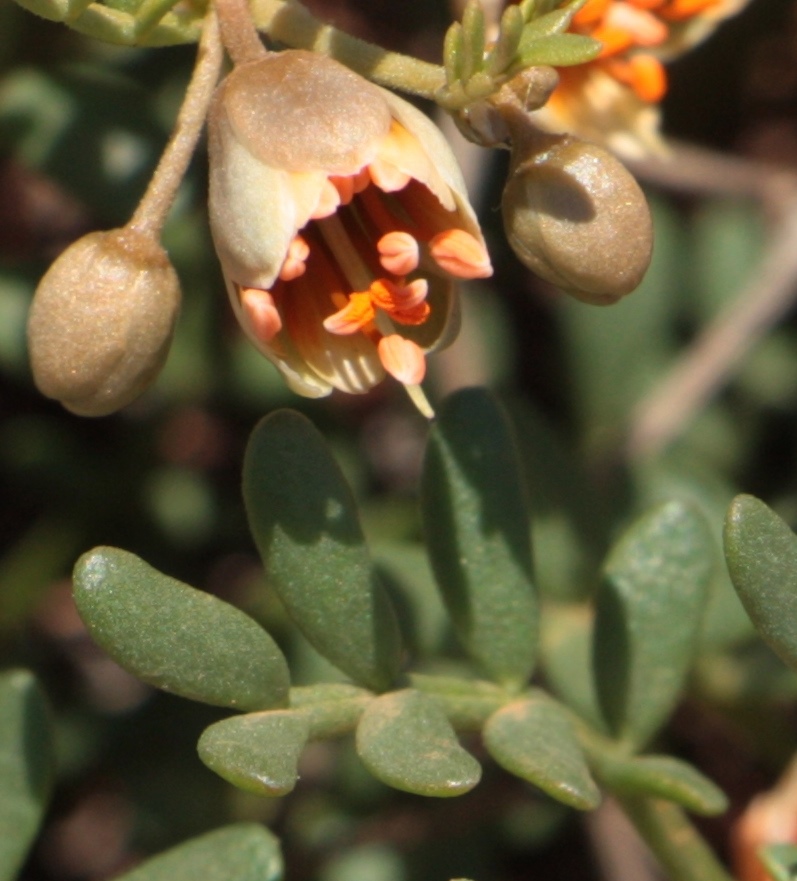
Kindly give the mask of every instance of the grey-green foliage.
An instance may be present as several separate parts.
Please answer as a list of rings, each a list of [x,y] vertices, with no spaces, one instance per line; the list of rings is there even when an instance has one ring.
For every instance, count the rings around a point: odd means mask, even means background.
[[[0,674],[0,881],[13,881],[39,828],[49,799],[54,769],[53,745],[48,711],[44,697],[32,674],[25,670],[17,669]]]
[[[427,549],[439,587],[455,628],[466,649],[491,678],[508,685],[522,686],[531,674],[536,657],[538,621],[538,601],[532,574],[529,514],[524,492],[519,458],[506,416],[488,392],[475,388],[456,392],[445,401],[430,432],[422,479],[422,510]]]
[[[700,513],[679,501],[662,504],[635,521],[610,552],[604,567],[604,579],[598,595],[593,652],[597,694],[608,728],[615,736],[638,747],[645,744],[675,706],[694,657],[701,628],[701,618],[714,565],[714,547],[711,533]]]
[[[553,797],[577,809],[594,809],[600,802],[600,794],[587,765],[586,759],[569,718],[560,704],[543,694],[533,694],[526,698],[506,705],[488,719],[484,727],[484,739],[487,750],[500,765],[517,776],[534,784]]]
[[[279,881],[283,876],[283,865],[278,840],[270,831],[255,823],[237,823],[211,832],[177,846],[146,861],[132,871],[120,876],[119,881],[220,881]]]
[[[279,411],[262,420],[252,434],[244,461],[244,496],[250,525],[271,585],[276,590],[297,626],[323,656],[358,683],[379,691],[392,685],[399,666],[400,641],[395,615],[366,547],[352,493],[318,430],[304,417],[292,411]]]
[[[353,734],[362,763],[376,778],[395,788],[421,795],[443,797],[464,794],[478,784],[482,768],[458,738],[464,732],[479,732],[487,751],[503,768],[572,808],[593,809],[602,798],[597,784],[624,797],[654,796],[702,813],[718,812],[725,804],[721,793],[691,766],[663,757],[634,755],[665,721],[679,696],[695,650],[713,558],[713,539],[700,514],[681,502],[664,502],[633,521],[608,553],[594,616],[582,600],[558,651],[545,651],[549,683],[572,682],[555,696],[527,684],[537,657],[539,621],[523,470],[507,417],[487,391],[467,388],[445,400],[430,433],[423,471],[421,504],[427,552],[436,578],[414,564],[405,566],[392,588],[421,571],[415,591],[438,590],[464,650],[464,675],[414,671],[402,677],[396,619],[365,542],[354,496],[322,436],[304,416],[277,410],[257,426],[248,447],[244,469],[244,493],[250,525],[265,565],[267,578],[302,634],[355,683],[324,683],[288,689],[286,664],[261,627],[237,609],[165,576],[127,552],[103,548],[85,555],[75,569],[75,596],[80,612],[94,636],[122,665],[152,684],[188,697],[249,712],[212,723],[199,738],[199,756],[207,766],[235,786],[263,795],[282,796],[294,788],[306,742]],[[444,617],[439,600],[427,605],[416,597],[411,604]],[[483,671],[491,680],[471,678]]]
[[[797,669],[797,537],[783,520],[763,502],[749,495],[740,495],[734,499],[728,511],[725,528],[725,553],[731,578],[745,608],[762,638],[792,669]]]
[[[77,608],[94,639],[122,666],[152,685],[194,700],[247,711],[282,706],[287,699],[289,676],[286,661],[271,637],[248,615],[219,599],[166,576],[128,552],[113,548],[97,548],[81,557],[74,570],[74,595]]]
[[[366,766],[376,777],[391,786],[421,795],[446,796],[460,795],[470,790],[479,782],[481,770],[477,761],[459,745],[454,730],[441,707],[430,697],[413,689],[405,689],[381,696],[370,703],[358,724],[356,737],[358,753]]]

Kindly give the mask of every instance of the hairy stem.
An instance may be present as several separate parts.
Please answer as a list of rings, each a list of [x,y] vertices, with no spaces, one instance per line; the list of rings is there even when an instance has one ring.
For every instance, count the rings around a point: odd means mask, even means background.
[[[236,65],[258,60],[267,54],[261,41],[252,16],[252,11],[247,0],[216,0],[220,24],[222,41],[230,56]]]
[[[219,77],[223,55],[215,9],[211,6],[206,16],[198,49],[196,64],[171,136],[146,190],[129,223],[129,227],[153,236],[158,236],[167,216],[187,169],[203,127],[213,93]]]
[[[688,820],[683,810],[671,802],[643,797],[615,795],[627,815],[669,876],[675,881],[733,881],[732,877],[722,865],[692,824]]]
[[[292,47],[306,49],[329,55],[359,73],[387,87],[399,89],[422,97],[433,98],[437,91],[445,85],[445,75],[442,67],[390,51],[356,38],[316,19],[305,7],[293,0],[252,0],[252,13],[257,27],[274,39]]]

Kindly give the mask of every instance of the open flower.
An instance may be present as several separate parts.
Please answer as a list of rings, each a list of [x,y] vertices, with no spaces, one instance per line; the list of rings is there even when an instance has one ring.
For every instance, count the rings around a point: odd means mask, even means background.
[[[664,150],[660,137],[658,104],[667,90],[667,76],[662,62],[681,53],[709,35],[720,21],[740,10],[749,0],[588,0],[572,21],[571,30],[597,39],[604,45],[597,59],[584,65],[559,69],[560,82],[546,106],[538,113],[540,123],[555,131],[567,130],[587,139],[606,143],[620,154],[635,158]]]
[[[420,111],[329,58],[293,49],[236,67],[219,87],[210,116],[210,216],[212,232],[234,310],[247,335],[279,369],[292,389],[308,397],[324,396],[334,389],[364,394],[388,373],[407,385],[418,385],[425,373],[425,353],[450,341],[456,331],[455,280],[487,277],[493,270],[457,165],[441,133]]]

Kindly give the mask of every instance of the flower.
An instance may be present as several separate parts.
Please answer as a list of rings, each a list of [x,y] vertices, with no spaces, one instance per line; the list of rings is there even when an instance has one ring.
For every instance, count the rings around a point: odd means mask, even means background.
[[[456,163],[441,133],[425,115],[391,93],[372,84],[331,59],[301,50],[290,50],[237,66],[218,88],[209,119],[211,229],[233,308],[248,337],[277,366],[294,392],[311,397],[324,396],[334,389],[363,394],[389,374],[410,387],[418,384],[425,374],[425,353],[450,341],[456,331],[457,306],[454,282],[491,275],[489,257]]]
[[[662,62],[681,53],[709,35],[721,20],[739,11],[749,0],[588,0],[573,19],[570,30],[598,39],[604,47],[596,60],[583,65],[559,69],[560,84],[538,116],[541,124],[553,131],[566,130],[590,140],[603,142],[622,155],[633,158],[665,151],[660,137],[658,104],[667,92],[667,76]]]

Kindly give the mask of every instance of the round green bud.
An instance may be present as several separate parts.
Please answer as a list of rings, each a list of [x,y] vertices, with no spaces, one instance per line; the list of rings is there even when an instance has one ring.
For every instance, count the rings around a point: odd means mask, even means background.
[[[632,175],[612,154],[597,146],[567,135],[545,135],[537,131],[518,138],[513,130],[511,168],[502,201],[503,220],[509,242],[519,259],[534,272],[577,299],[596,305],[609,305],[631,292],[639,285],[650,263],[653,240],[652,220],[645,197]]]
[[[33,376],[38,389],[45,395],[61,402],[71,412],[85,416],[103,416],[121,409],[145,391],[159,374],[168,353],[181,298],[179,281],[165,251],[152,236],[130,228],[88,234],[71,245],[55,261],[41,281],[35,293],[28,318],[28,344]]]

